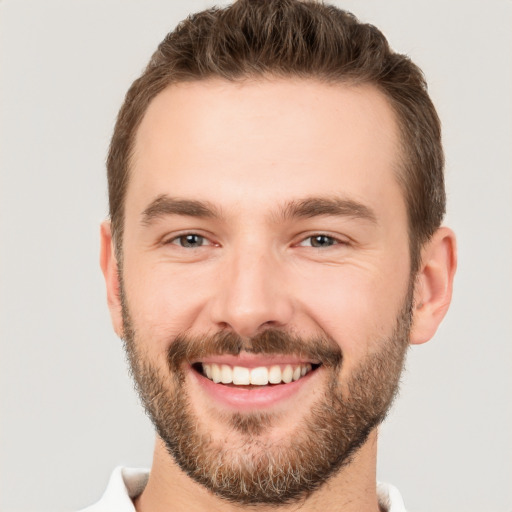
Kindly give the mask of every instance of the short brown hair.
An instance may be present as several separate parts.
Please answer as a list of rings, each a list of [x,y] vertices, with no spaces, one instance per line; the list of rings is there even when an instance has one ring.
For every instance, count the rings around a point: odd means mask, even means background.
[[[445,212],[444,167],[440,122],[427,91],[427,86],[421,70],[406,56],[393,52],[383,34],[374,26],[359,22],[355,16],[338,8],[309,0],[240,0],[228,7],[208,9],[187,18],[164,38],[142,75],[130,87],[118,116],[107,160],[110,214],[117,253],[121,256],[125,198],[129,176],[130,163],[137,129],[151,100],[166,87],[174,83],[203,80],[214,77],[235,81],[262,76],[312,78],[329,83],[372,84],[385,94],[397,115],[402,147],[401,169],[398,176],[407,203],[412,270],[418,267],[421,247],[440,225]]]

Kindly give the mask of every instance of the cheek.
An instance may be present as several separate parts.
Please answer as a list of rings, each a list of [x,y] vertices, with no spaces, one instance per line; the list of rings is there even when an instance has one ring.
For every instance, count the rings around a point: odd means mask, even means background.
[[[165,350],[170,340],[179,333],[190,328],[207,301],[207,291],[212,287],[210,273],[206,272],[192,272],[188,269],[175,269],[161,262],[154,262],[149,264],[141,259],[133,257],[125,261],[123,274],[126,297],[133,323],[141,337],[147,340],[151,340],[151,349]]]
[[[408,287],[408,275],[405,268],[399,268],[397,273],[392,265],[387,272],[370,267],[347,266],[336,268],[326,269],[321,272],[317,272],[315,278],[302,283],[296,294],[301,297],[301,307],[316,324],[339,344],[343,351],[348,365],[358,361],[377,348],[379,340],[389,337],[396,325],[397,316],[402,308]]]

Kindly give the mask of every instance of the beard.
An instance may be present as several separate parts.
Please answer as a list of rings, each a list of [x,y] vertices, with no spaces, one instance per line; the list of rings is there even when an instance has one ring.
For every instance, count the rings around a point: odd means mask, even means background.
[[[383,421],[397,393],[409,341],[412,313],[412,289],[408,294],[390,335],[372,343],[378,349],[366,357],[340,384],[340,372],[343,365],[343,353],[335,340],[326,335],[306,338],[278,329],[270,328],[251,338],[243,338],[230,331],[197,337],[180,334],[169,342],[165,372],[152,364],[142,348],[147,341],[139,338],[130,315],[125,295],[121,286],[124,327],[123,339],[134,382],[144,407],[171,456],[182,471],[214,494],[232,503],[243,505],[280,505],[294,503],[306,498],[350,462],[357,451],[366,441],[372,430]],[[281,418],[276,413],[258,412],[217,414],[227,427],[224,439],[215,439],[208,428],[208,421],[193,409],[186,384],[186,366],[206,356],[226,354],[238,355],[242,351],[255,353],[296,355],[306,360],[319,361],[327,375],[325,388],[308,413],[292,427],[284,438],[272,441],[270,434],[274,423]]]

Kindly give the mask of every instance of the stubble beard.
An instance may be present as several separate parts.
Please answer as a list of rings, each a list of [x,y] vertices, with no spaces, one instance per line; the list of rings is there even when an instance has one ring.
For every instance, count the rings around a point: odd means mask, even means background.
[[[174,461],[187,475],[213,493],[230,502],[242,505],[278,505],[294,503],[304,499],[349,463],[375,427],[383,421],[396,395],[408,345],[412,313],[412,295],[409,291],[391,334],[372,345],[379,349],[367,357],[346,379],[343,392],[339,376],[343,359],[341,350],[334,340],[325,335],[312,339],[304,339],[280,330],[270,329],[247,341],[230,332],[196,338],[179,335],[169,345],[167,371],[163,372],[150,363],[142,349],[144,343],[138,337],[127,306],[126,298],[122,292],[125,349],[136,387],[146,411]],[[224,439],[214,439],[208,429],[208,423],[194,411],[189,399],[184,365],[197,356],[227,353],[236,354],[243,350],[261,353],[295,354],[319,359],[328,375],[325,390],[307,414],[280,441],[272,440],[268,434],[277,420],[283,420],[270,413],[241,413],[225,414],[226,433]]]

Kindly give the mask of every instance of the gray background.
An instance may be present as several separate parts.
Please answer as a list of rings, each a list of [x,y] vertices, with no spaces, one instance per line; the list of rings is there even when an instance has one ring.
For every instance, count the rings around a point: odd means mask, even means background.
[[[0,448],[1,452],[0,509],[6,512],[75,510],[100,497],[111,471],[115,465],[150,465],[153,431],[139,406],[126,371],[121,345],[111,329],[98,262],[98,224],[107,215],[104,159],[116,112],[130,83],[138,75],[159,41],[186,14],[211,4],[205,1],[91,0],[0,0],[0,100],[1,116],[0,239],[1,247]],[[512,3],[508,0],[469,1],[349,0],[337,3],[384,30],[394,48],[409,55],[424,69],[444,126],[449,204],[447,222],[458,233],[460,262],[452,308],[433,341],[411,350],[401,397],[381,431],[379,478],[399,486],[409,511],[492,512],[512,510],[512,306],[512,115]]]

